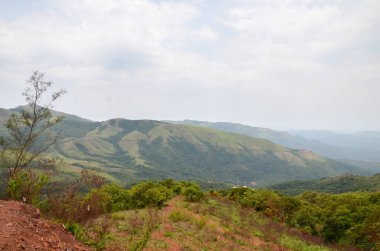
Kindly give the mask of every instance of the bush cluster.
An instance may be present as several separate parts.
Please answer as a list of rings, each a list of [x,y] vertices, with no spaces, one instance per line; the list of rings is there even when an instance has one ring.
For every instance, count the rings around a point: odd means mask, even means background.
[[[353,244],[366,250],[380,250],[380,192],[351,193],[339,194],[336,195],[316,192],[307,192],[295,197],[286,196],[272,190],[262,189],[254,190],[249,188],[239,187],[228,190],[220,191],[221,194],[230,199],[238,202],[243,206],[253,208],[279,222],[284,222],[306,233],[321,237],[326,241]]]
[[[170,179],[156,182],[152,181],[142,181],[132,186],[128,189],[124,188],[119,185],[111,183],[100,186],[98,184],[94,187],[89,189],[87,193],[83,193],[83,182],[77,182],[71,185],[60,195],[54,194],[46,201],[45,210],[49,216],[70,224],[75,222],[84,223],[104,213],[116,212],[121,210],[134,209],[139,209],[147,207],[162,208],[168,200],[170,200],[173,196],[182,194],[187,201],[193,202],[201,200],[205,195],[196,183],[183,181],[178,182]]]

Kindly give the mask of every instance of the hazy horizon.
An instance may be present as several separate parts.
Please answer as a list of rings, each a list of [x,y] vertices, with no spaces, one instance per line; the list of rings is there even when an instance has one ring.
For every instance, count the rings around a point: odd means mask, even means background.
[[[277,131],[281,131],[290,133],[295,135],[299,134],[293,132],[300,131],[313,131],[326,132],[330,132],[338,134],[352,134],[366,132],[373,132],[380,133],[380,130],[369,130],[347,131],[341,131],[329,129],[317,128],[308,128],[310,129],[302,128],[278,128],[267,126],[253,125],[244,123],[237,121],[216,121],[196,119],[189,118],[185,118],[180,120],[164,119],[154,119],[141,117],[141,118],[114,117],[102,119],[92,119],[88,117],[84,116],[80,116],[74,113],[70,113],[60,110],[55,107],[53,110],[71,115],[73,115],[96,122],[102,122],[113,119],[139,120],[150,120],[174,122],[186,121],[186,120],[202,122],[221,123],[228,123],[239,124],[245,126],[257,127],[262,128],[271,129]],[[13,109],[19,107],[17,106],[13,107],[0,107],[4,109]]]
[[[56,110],[97,121],[115,118],[169,120],[196,120],[218,122],[230,122],[279,130],[331,130],[337,132],[380,131],[380,118],[378,110],[380,106],[380,32],[380,2],[371,0],[355,1],[326,0],[256,1],[236,0],[202,1],[142,0],[118,1],[114,0],[80,1],[60,1],[38,0],[1,1],[0,16],[0,107],[9,109],[24,104],[22,92],[34,69],[46,74],[46,79],[55,82],[55,88],[64,88],[69,92],[57,103]]]

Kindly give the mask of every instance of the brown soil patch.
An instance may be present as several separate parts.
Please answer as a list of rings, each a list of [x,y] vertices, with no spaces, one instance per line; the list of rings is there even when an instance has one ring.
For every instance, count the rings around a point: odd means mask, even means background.
[[[185,229],[187,222],[182,226],[178,225],[175,227],[169,217],[172,212],[179,210],[188,214],[194,219],[199,220],[201,219],[202,215],[177,205],[178,202],[183,202],[182,196],[178,196],[168,202],[167,206],[160,211],[161,227],[157,230],[152,232],[151,237],[151,241],[156,242],[157,240],[162,241],[168,245],[164,248],[158,248],[148,244],[149,245],[142,250],[161,250],[176,251],[187,250],[202,250],[198,243],[194,242],[193,241],[192,237],[183,235],[174,237],[166,236],[164,233],[171,232],[175,235],[177,235],[176,231]],[[215,244],[207,243],[207,250],[237,250],[241,251],[260,250],[287,251],[287,249],[273,243],[267,242],[257,237],[252,236],[246,237],[230,231],[223,227],[217,218],[209,217],[206,224],[208,226],[212,225],[213,230],[207,233],[214,243]],[[236,244],[236,240],[240,240],[250,244],[249,246],[244,246]]]
[[[165,237],[164,231],[172,231],[172,227],[170,224],[168,219],[170,214],[175,208],[175,204],[177,200],[177,198],[175,198],[170,201],[169,201],[167,206],[162,210],[161,215],[161,219],[165,219],[163,221],[162,230],[160,231],[156,231],[152,233],[152,238],[155,239],[161,240],[167,243],[169,246],[168,250],[175,251],[180,251],[181,249],[180,245],[169,237]],[[150,249],[146,249],[144,250],[148,250]]]
[[[53,223],[47,220],[40,219],[40,215],[39,210],[30,205],[14,201],[0,201],[0,250],[67,250],[86,251],[91,249],[78,242],[72,234],[65,229],[63,225]]]

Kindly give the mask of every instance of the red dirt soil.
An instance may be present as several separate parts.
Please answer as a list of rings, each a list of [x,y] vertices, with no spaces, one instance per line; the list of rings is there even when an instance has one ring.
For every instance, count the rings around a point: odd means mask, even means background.
[[[44,219],[40,219],[40,215],[39,210],[30,205],[14,201],[0,201],[0,250],[45,250],[86,251],[93,250],[77,241],[73,235],[65,229],[63,225],[53,223]]]

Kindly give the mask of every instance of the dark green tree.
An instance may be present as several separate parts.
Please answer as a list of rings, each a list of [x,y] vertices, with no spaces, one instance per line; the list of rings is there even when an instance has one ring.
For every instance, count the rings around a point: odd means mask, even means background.
[[[201,200],[204,196],[204,194],[198,184],[194,183],[193,183],[190,185],[182,188],[181,193],[183,195],[184,195],[186,200],[192,202],[197,202]]]

